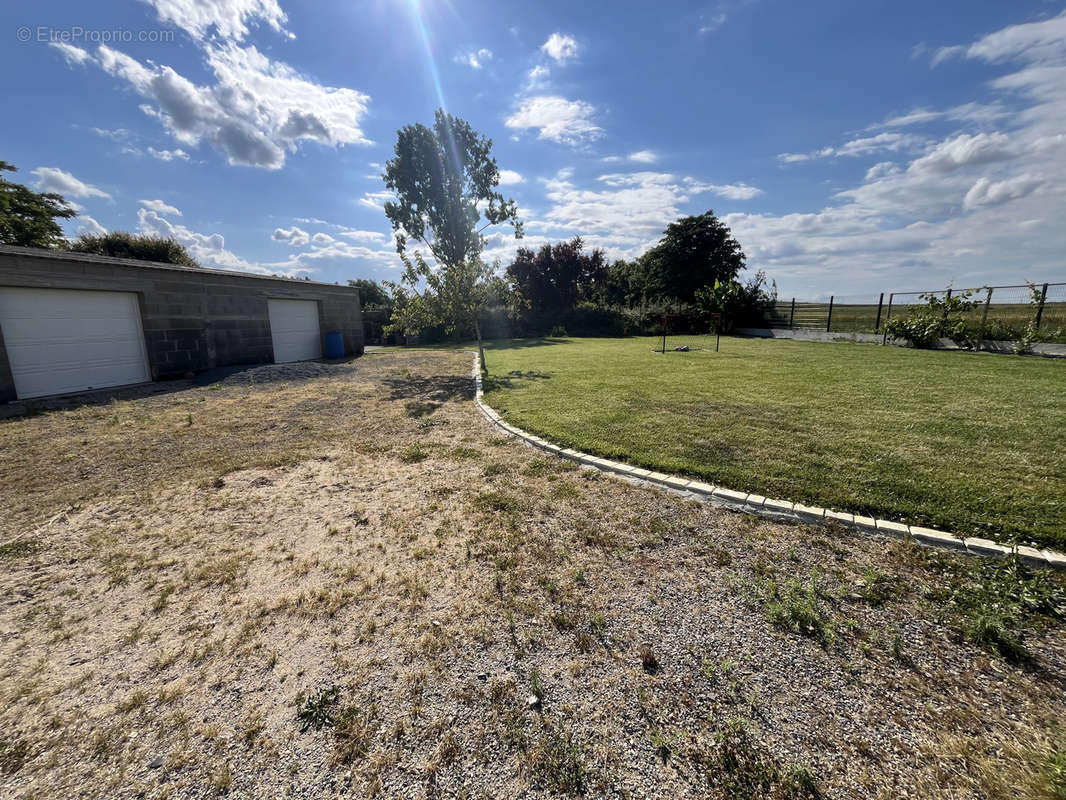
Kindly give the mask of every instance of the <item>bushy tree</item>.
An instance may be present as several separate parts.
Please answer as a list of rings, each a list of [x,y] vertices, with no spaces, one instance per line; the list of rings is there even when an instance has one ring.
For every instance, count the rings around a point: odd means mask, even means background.
[[[701,215],[684,217],[669,225],[659,243],[646,254],[654,294],[666,300],[687,304],[693,303],[698,290],[706,286],[733,281],[741,270],[745,269],[745,256],[740,245],[733,237],[730,229],[710,210]]]
[[[54,193],[37,193],[21,184],[8,181],[0,176],[0,244],[16,245],[26,247],[53,248],[61,246],[65,242],[62,228],[57,220],[76,217],[76,211],[68,205],[61,195]],[[9,171],[14,173],[18,169],[8,162],[0,160],[0,172]]]
[[[716,281],[714,285],[703,287],[696,292],[695,302],[702,315],[710,321],[716,320],[714,315],[719,315],[719,329],[726,333],[730,332],[737,324],[759,319],[772,309],[777,297],[776,283],[767,284],[765,273],[759,270],[749,283],[743,284],[735,279],[727,282]]]
[[[566,242],[542,245],[537,251],[520,247],[514,260],[506,269],[506,277],[520,296],[523,304],[534,318],[550,325],[560,322],[564,315],[580,301],[596,301],[606,287],[608,272],[604,252],[598,248],[586,253],[580,236]]]
[[[200,264],[189,254],[183,245],[170,238],[135,234],[123,231],[113,231],[103,234],[83,234],[65,246],[70,252],[83,253],[120,258],[126,258],[161,263],[165,263],[199,268]]]
[[[390,309],[394,304],[394,299],[385,285],[374,280],[361,278],[348,281],[348,285],[359,289],[361,306],[365,309],[372,308]]]
[[[517,239],[523,236],[516,203],[495,190],[499,183],[499,170],[491,152],[492,141],[477,134],[468,123],[439,109],[432,128],[416,123],[399,130],[394,157],[387,162],[383,179],[396,198],[385,203],[385,212],[396,233],[396,248],[405,268],[401,287],[393,287],[403,302],[394,310],[390,330],[412,333],[428,325],[440,324],[452,332],[471,324],[475,332],[483,370],[485,363],[479,319],[495,289],[493,269],[479,258],[485,242],[482,232],[491,225],[511,224]],[[419,249],[408,252],[410,242],[422,245],[436,263],[431,267]]]

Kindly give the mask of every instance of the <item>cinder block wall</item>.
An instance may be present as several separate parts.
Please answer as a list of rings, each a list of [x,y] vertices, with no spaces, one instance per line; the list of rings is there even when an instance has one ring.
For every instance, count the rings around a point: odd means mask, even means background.
[[[152,379],[172,377],[217,366],[274,362],[267,299],[297,299],[318,301],[321,332],[340,331],[344,337],[345,355],[362,355],[364,344],[359,294],[357,288],[292,279],[259,277],[236,272],[187,268],[128,260],[5,246],[0,246],[0,286],[99,290],[133,292],[138,295]],[[0,402],[15,399],[14,383],[0,331]]]

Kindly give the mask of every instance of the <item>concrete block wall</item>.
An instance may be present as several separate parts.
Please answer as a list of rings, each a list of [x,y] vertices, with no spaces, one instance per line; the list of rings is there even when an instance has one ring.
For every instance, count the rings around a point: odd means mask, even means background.
[[[345,355],[360,355],[364,348],[362,318],[358,289],[352,287],[283,278],[262,277],[237,272],[189,268],[119,259],[0,245],[0,286],[99,290],[133,292],[138,296],[149,364],[153,379],[172,377],[217,366],[270,363],[274,360],[267,300],[272,299],[315,300],[318,304],[323,343],[326,331],[340,331],[344,337]],[[16,399],[14,385],[0,331],[0,402]]]

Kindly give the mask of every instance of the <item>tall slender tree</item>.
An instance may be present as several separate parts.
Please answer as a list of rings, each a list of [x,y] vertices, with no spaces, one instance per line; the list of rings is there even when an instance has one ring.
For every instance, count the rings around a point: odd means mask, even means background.
[[[485,243],[483,232],[492,225],[509,224],[519,239],[523,233],[516,203],[495,190],[499,183],[499,169],[491,153],[492,141],[479,135],[468,123],[438,108],[432,128],[417,123],[400,129],[393,158],[387,162],[383,179],[396,198],[385,203],[385,211],[395,233],[397,251],[404,265],[401,287],[395,287],[401,301],[394,313],[390,329],[410,333],[430,324],[442,324],[449,332],[458,332],[468,325],[474,328],[483,370],[486,366],[479,318],[492,292],[491,280],[494,270],[480,259]],[[421,245],[435,262],[432,266],[417,246]]]

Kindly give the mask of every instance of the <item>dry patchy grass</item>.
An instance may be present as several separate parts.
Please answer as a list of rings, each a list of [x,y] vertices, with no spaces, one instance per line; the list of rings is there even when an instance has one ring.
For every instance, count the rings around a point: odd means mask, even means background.
[[[373,356],[302,379],[265,381],[287,368],[263,368],[211,386],[1,422],[0,526],[0,795],[14,797],[396,796],[875,797],[1062,797],[1065,634],[1051,612],[1021,632],[1029,659],[1016,664],[969,641],[959,599],[974,596],[969,564],[832,530],[772,524],[601,476],[496,437],[471,406],[466,354],[414,352]]]

